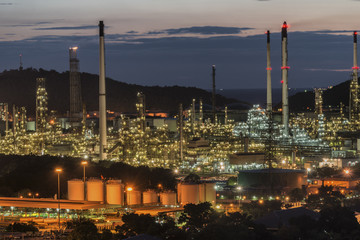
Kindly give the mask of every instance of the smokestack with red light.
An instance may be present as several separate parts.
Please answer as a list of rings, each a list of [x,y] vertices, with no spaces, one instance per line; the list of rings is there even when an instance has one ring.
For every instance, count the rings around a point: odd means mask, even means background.
[[[284,128],[284,134],[287,135],[289,134],[289,116],[288,95],[288,71],[290,67],[289,68],[288,64],[287,37],[287,32],[288,26],[286,22],[284,22],[282,26],[282,32],[281,36],[282,42],[282,68],[281,66],[282,72],[282,105],[283,119],[282,117]]]
[[[352,66],[353,72],[353,78],[350,84],[350,89],[349,108],[349,120],[352,121],[356,120],[359,111],[358,106],[358,70],[359,68],[357,64],[357,33],[355,30],[353,33],[353,68]]]
[[[267,34],[267,108],[266,108],[268,112],[271,112],[272,110],[272,96],[271,79],[271,72],[272,68],[271,67],[270,50],[270,31],[268,30],[266,34]]]
[[[100,160],[102,160],[106,159],[106,155],[105,150],[107,144],[107,140],[106,117],[106,96],[105,73],[105,60],[104,37],[104,25],[103,21],[99,21],[99,43],[100,47],[99,56],[99,124],[100,146],[100,151],[99,156]]]

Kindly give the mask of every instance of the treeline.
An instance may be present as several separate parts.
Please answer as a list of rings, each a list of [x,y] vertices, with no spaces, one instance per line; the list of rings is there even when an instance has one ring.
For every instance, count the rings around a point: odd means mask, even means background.
[[[0,195],[10,197],[10,196],[17,197],[23,194],[34,193],[39,193],[39,197],[53,197],[57,190],[57,173],[54,171],[56,167],[61,167],[63,170],[60,177],[61,181],[61,191],[62,197],[65,197],[67,192],[67,180],[76,178],[83,179],[83,167],[81,164],[82,159],[78,158],[47,156],[38,156],[0,155]],[[120,179],[125,183],[135,187],[140,190],[153,189],[157,189],[159,183],[163,189],[175,190],[176,180],[172,171],[168,169],[158,168],[150,168],[145,166],[135,167],[120,162],[104,161],[98,162],[90,162],[86,168],[86,176],[89,177],[109,179]]]

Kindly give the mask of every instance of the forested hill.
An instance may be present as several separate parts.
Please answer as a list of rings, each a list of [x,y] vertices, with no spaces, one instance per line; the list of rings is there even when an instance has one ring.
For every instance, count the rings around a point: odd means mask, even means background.
[[[46,71],[48,70],[28,68],[21,71],[17,70],[11,70],[0,73],[0,102],[9,103],[10,109],[13,104],[17,106],[25,106],[29,116],[34,115],[35,111],[36,78],[41,77],[46,78],[46,87],[48,95],[49,110],[56,110],[60,113],[66,113],[69,108],[69,72],[64,72],[60,73],[54,70]],[[183,103],[184,107],[188,107],[193,98],[198,99],[203,99],[204,104],[211,104],[211,95],[208,91],[193,87],[181,87],[177,86],[167,87],[162,87],[156,86],[148,87],[120,82],[107,77],[106,81],[107,101],[107,109],[120,112],[135,112],[136,94],[140,91],[146,95],[146,109],[151,110],[160,110],[172,112],[176,112],[180,103]],[[81,73],[82,90],[83,100],[85,103],[88,111],[98,110],[98,75],[86,73]],[[237,100],[229,99],[217,94],[216,99],[217,106],[224,106],[224,105],[237,102]]]
[[[339,106],[341,101],[345,106],[349,106],[349,89],[350,79],[337,85],[329,88],[323,91],[323,106],[325,107],[330,105],[333,106]],[[289,106],[291,111],[293,112],[310,111],[314,111],[315,99],[315,95],[314,91],[308,91],[304,92],[300,92],[290,97],[289,98]],[[280,108],[281,103],[276,106]]]

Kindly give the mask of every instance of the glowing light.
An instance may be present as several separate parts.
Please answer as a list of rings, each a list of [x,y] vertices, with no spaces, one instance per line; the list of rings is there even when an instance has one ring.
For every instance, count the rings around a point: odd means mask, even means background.
[[[266,70],[272,70],[271,66],[270,68],[266,68]]]
[[[281,69],[290,69],[290,66],[282,66]]]
[[[57,168],[56,167],[55,172],[60,173],[63,171],[61,168]]]
[[[358,66],[354,66],[354,67],[351,68],[353,69],[357,69],[358,71],[359,67]]]
[[[284,82],[283,80],[280,81],[282,85]]]
[[[130,192],[134,189],[132,187],[128,187],[127,190],[128,191]]]

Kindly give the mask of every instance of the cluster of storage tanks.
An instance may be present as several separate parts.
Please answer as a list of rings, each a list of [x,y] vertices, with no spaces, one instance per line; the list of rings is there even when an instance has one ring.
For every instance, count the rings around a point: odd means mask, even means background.
[[[197,204],[203,202],[209,202],[214,205],[216,204],[216,190],[215,188],[216,184],[214,183],[209,182],[203,183],[189,183],[183,182],[185,183],[179,183],[177,188],[178,196],[178,201],[180,205],[185,205],[190,203]]]
[[[85,183],[81,180],[78,179],[68,180],[68,200],[89,201],[93,201],[100,202],[112,205],[125,205],[125,188],[123,183],[119,180],[109,180],[105,182],[99,179],[90,179],[86,181],[86,192],[85,189]],[[154,191],[150,190],[142,193],[136,190],[126,190],[126,205],[138,205],[142,204],[146,205],[157,204],[159,203],[159,195],[160,197],[160,203],[163,205],[177,205],[176,196],[176,192],[163,192],[159,194]]]
[[[93,201],[100,202],[112,205],[125,205],[125,191],[126,193],[126,205],[138,205],[142,204],[147,205],[158,204],[160,198],[160,203],[165,206],[184,205],[190,203],[196,204],[207,201],[213,204],[216,204],[216,196],[215,183],[179,183],[178,186],[177,193],[169,191],[158,194],[157,192],[151,190],[143,192],[135,190],[126,191],[123,183],[119,180],[109,180],[105,182],[99,179],[89,179],[86,183],[86,192],[85,189],[85,183],[81,180],[78,179],[68,180],[68,200],[89,201]]]

